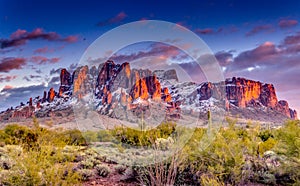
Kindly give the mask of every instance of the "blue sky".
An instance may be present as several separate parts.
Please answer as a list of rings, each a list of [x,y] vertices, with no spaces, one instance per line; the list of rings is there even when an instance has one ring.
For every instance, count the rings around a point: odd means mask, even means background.
[[[6,109],[10,104],[19,104],[25,98],[41,94],[52,86],[57,86],[58,75],[57,68],[67,68],[72,71],[89,45],[102,34],[120,25],[134,21],[151,19],[169,21],[186,27],[194,32],[206,42],[222,65],[225,77],[240,76],[274,84],[279,98],[288,100],[291,106],[300,111],[300,90],[299,86],[300,54],[300,1],[174,1],[88,1],[45,1],[29,0],[25,1],[9,0],[0,0],[0,110]],[[134,48],[138,51],[155,46],[145,44]]]

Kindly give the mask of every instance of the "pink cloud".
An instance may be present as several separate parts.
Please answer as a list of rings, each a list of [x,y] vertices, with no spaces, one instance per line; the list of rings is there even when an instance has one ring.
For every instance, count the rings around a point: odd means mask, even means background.
[[[102,21],[97,24],[97,26],[105,26],[118,23],[124,20],[127,16],[124,12],[120,12],[120,13],[113,17],[106,20]]]
[[[264,25],[260,25],[256,26],[250,30],[250,31],[246,33],[246,36],[251,36],[255,35],[259,33],[265,32],[269,33],[274,31],[274,29],[272,25],[270,24],[266,24]]]
[[[152,44],[149,51],[141,51],[139,52],[126,55],[119,55],[115,54],[110,58],[113,60],[119,62],[133,61],[138,59],[141,58],[153,56],[157,56],[161,58],[161,59],[165,59],[178,57],[179,53],[180,55],[180,50],[173,46],[169,45],[165,45],[157,43],[153,44]]]
[[[42,56],[34,56],[30,58],[30,62],[31,61],[36,64],[42,65],[43,64],[49,64],[47,63],[53,64],[59,62],[60,58],[54,57],[56,58],[49,58]]]
[[[5,85],[3,89],[1,90],[8,90],[14,88],[13,86],[9,85]]]
[[[69,36],[63,39],[63,40],[69,43],[74,43],[78,41],[78,36]]]
[[[16,39],[21,37],[27,33],[27,31],[25,30],[18,29],[18,30],[11,34],[10,38],[12,39]]]
[[[282,19],[284,20],[280,20],[278,24],[279,27],[283,28],[287,28],[295,26],[299,23],[298,22],[297,20],[293,20],[289,19],[290,20],[286,19]]]
[[[214,32],[215,31],[211,28],[207,28],[203,29],[197,29],[194,31],[198,34],[204,34],[202,35],[213,34]]]
[[[19,58],[7,57],[9,58],[5,58],[1,60],[0,65],[0,72],[8,72],[14,69],[21,69],[26,63],[26,59],[24,58]]]
[[[34,53],[45,53],[52,52],[55,50],[51,49],[47,48],[49,47],[42,47],[44,48],[39,48],[35,50],[34,49]]]
[[[77,41],[77,36],[69,36],[65,38],[62,37],[58,34],[54,32],[45,32],[44,30],[40,28],[37,28],[31,32],[28,32],[25,30],[18,29],[16,32],[12,33],[9,39],[0,39],[0,48],[2,49],[11,47],[15,47],[23,45],[27,43],[28,41],[33,40],[40,39],[50,41],[59,41],[72,43]]]

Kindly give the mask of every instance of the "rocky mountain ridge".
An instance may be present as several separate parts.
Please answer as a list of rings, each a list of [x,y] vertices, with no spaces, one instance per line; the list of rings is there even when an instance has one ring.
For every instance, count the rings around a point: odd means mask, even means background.
[[[165,113],[165,117],[176,118],[181,118],[183,113],[207,113],[208,110],[223,110],[235,115],[255,117],[262,115],[267,120],[270,113],[280,119],[297,119],[297,114],[295,110],[290,109],[287,101],[282,100],[278,101],[273,84],[268,84],[242,78],[231,78],[227,79],[223,82],[215,83],[207,82],[199,84],[191,82],[178,82],[178,78],[175,70],[159,70],[152,72],[147,69],[130,69],[130,63],[116,64],[112,61],[108,61],[96,67],[90,67],[86,66],[78,67],[72,74],[65,69],[61,69],[60,80],[60,86],[57,93],[52,87],[48,92],[45,91],[42,97],[29,98],[28,102],[17,107],[8,109],[0,114],[0,121],[8,121],[31,117],[35,115],[37,117],[49,117],[59,110],[69,108],[79,100],[83,100],[89,98],[87,102],[91,103],[97,112],[112,117],[116,117],[117,111],[121,111],[126,114],[119,114],[119,118],[130,120],[132,114],[139,117],[143,114],[146,117],[152,114],[147,111],[151,105],[156,104],[161,110],[159,114]],[[250,111],[254,116],[250,116]]]

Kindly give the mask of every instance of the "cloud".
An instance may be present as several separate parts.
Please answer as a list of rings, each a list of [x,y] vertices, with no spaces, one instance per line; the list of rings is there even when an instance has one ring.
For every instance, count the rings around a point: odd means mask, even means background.
[[[9,85],[5,85],[3,89],[1,90],[8,90],[14,88],[13,86]]]
[[[227,51],[229,52],[223,51],[219,51],[221,52],[217,52],[215,55],[216,58],[221,66],[226,66],[232,63],[233,61],[233,51]]]
[[[30,58],[30,62],[31,61],[36,64],[42,65],[43,64],[49,64],[47,63],[53,64],[59,62],[60,58],[54,57],[56,58],[49,58],[41,56],[34,56]]]
[[[298,32],[294,35],[290,35],[285,38],[283,42],[284,45],[290,45],[299,44],[300,42],[300,32]]]
[[[115,24],[116,24],[124,20],[127,16],[124,12],[120,12],[120,13],[113,17],[105,20],[98,23],[97,26],[103,27],[104,26]]]
[[[202,29],[198,28],[194,30],[195,33],[201,35],[206,35],[219,34],[223,33],[224,34],[231,34],[238,31],[238,28],[236,26],[232,25],[230,26],[228,26],[220,27],[216,29],[210,28],[206,28]]]
[[[27,76],[25,76],[24,75],[23,80],[25,80],[29,82],[32,80]]]
[[[62,41],[64,41],[70,43],[74,43],[78,41],[78,36],[69,36],[67,37],[62,39]]]
[[[118,54],[118,53],[111,56],[110,60],[116,61],[118,63],[129,62],[142,58],[146,57],[157,56],[161,58],[166,60],[169,59],[178,59],[185,55],[177,48],[173,46],[169,45],[166,45],[158,43],[154,43],[149,46],[148,50],[136,52],[137,53],[123,54]],[[89,62],[90,64],[94,64],[104,60],[104,59],[100,58],[98,59],[90,59]]]
[[[53,84],[57,85],[60,84],[60,77],[59,76],[55,76],[54,78],[53,76],[49,82],[49,84],[53,85]]]
[[[76,69],[78,66],[77,62],[76,64],[73,63],[69,65],[71,66],[68,67],[68,71],[71,72],[73,72],[75,69],[76,71]]]
[[[246,33],[246,36],[251,36],[255,35],[259,33],[265,32],[269,33],[274,31],[274,29],[272,25],[270,24],[266,24],[264,25],[260,25],[256,26],[250,30],[250,31]]]
[[[76,41],[77,41],[77,36],[69,36],[64,38],[55,32],[46,32],[42,29],[41,28],[37,28],[31,32],[29,32],[25,30],[18,29],[16,32],[12,33],[9,39],[0,39],[0,48],[3,49],[11,47],[15,47],[19,46],[24,45],[29,41],[31,40],[35,40],[40,39],[48,41],[58,41],[72,43]]]
[[[287,19],[282,19],[284,20],[280,20],[278,24],[279,27],[282,28],[288,28],[296,26],[298,23],[298,21],[297,20]]]
[[[20,58],[9,57],[2,59],[0,63],[0,72],[8,72],[15,69],[21,69],[25,64],[26,66],[26,59],[24,58]]]
[[[55,51],[52,49],[47,48],[49,47],[41,47],[43,48],[39,48],[35,50],[34,49],[34,53],[37,53],[41,54],[53,52]]]
[[[5,76],[0,74],[0,83],[7,82],[9,82],[17,77],[16,75],[11,76],[9,75],[10,76]]]
[[[211,28],[206,28],[204,29],[197,29],[196,28],[195,33],[205,35],[211,34],[215,33],[213,29]]]
[[[54,68],[50,70],[50,75],[59,74],[60,74],[62,68],[54,69]]]

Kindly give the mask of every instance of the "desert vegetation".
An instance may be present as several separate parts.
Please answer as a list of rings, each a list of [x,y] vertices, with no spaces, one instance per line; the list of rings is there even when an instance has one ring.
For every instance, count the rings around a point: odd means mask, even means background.
[[[192,129],[183,127],[176,127],[176,123],[166,122],[155,128],[143,131],[125,127],[117,127],[111,130],[89,131],[82,132],[77,130],[49,129],[40,127],[35,119],[31,127],[20,126],[16,124],[7,126],[0,130],[0,185],[80,185],[84,184],[127,185],[300,185],[300,121],[288,121],[279,128],[275,129],[262,129],[259,124],[249,124],[243,128],[236,125],[234,120],[227,119],[227,125],[216,132],[214,137],[206,148],[201,148],[208,129],[201,128]],[[155,161],[157,152],[167,152],[181,140],[185,133],[193,133],[182,148],[176,149],[162,160],[146,164],[138,164],[134,162],[140,157],[150,156]]]

